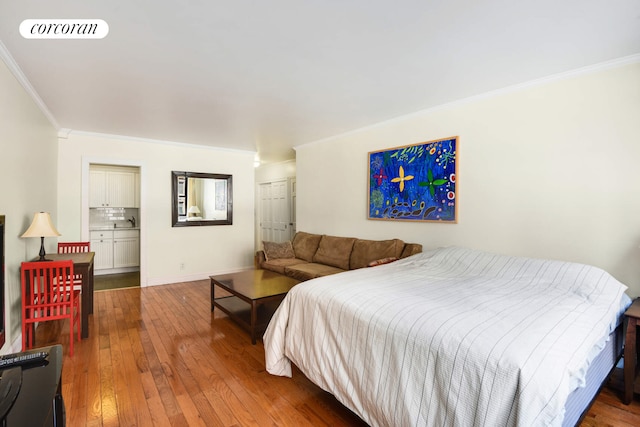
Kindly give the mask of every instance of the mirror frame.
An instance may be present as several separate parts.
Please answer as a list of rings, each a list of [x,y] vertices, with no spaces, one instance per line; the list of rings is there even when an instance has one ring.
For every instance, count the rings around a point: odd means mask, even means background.
[[[172,227],[197,226],[230,225],[232,225],[233,204],[232,201],[232,175],[224,174],[177,171],[172,171]],[[227,218],[224,220],[210,220],[188,221],[179,221],[178,208],[178,177],[191,178],[198,178],[211,179],[226,180],[227,198]]]

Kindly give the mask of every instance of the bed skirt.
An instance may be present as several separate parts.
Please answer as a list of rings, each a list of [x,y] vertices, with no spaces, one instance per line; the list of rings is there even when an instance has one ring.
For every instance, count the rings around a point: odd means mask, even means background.
[[[611,333],[610,338],[607,342],[605,347],[593,361],[587,370],[585,387],[581,387],[575,390],[569,395],[565,408],[565,415],[563,423],[563,427],[570,427],[578,425],[586,414],[598,393],[617,364],[622,354],[623,344],[623,327],[620,325]]]

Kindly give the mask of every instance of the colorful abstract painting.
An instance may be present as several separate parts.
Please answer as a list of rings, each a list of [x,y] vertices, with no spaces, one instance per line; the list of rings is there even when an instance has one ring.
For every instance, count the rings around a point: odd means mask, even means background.
[[[444,139],[426,142],[369,153],[369,219],[392,220],[435,221],[454,223],[457,221],[456,214],[456,187],[457,165],[456,161],[458,136]]]

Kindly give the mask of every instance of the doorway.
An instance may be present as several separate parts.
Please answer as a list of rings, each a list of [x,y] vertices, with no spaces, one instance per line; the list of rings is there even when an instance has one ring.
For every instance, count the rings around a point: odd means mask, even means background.
[[[99,290],[145,286],[143,258],[144,246],[144,225],[143,206],[141,197],[142,181],[142,165],[128,164],[92,159],[83,164],[83,202],[83,238],[90,242],[91,251],[95,252],[94,265],[94,289]]]

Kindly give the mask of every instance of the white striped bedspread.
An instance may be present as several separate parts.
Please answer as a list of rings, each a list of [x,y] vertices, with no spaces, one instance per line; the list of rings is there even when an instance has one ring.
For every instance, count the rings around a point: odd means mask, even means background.
[[[562,424],[565,401],[572,390],[582,385],[588,365],[602,348],[631,300],[624,293],[627,288],[603,270],[582,264],[499,255],[454,246],[426,252],[390,264],[332,275],[302,283],[291,290],[273,317],[264,336],[266,367],[270,374],[292,376],[292,362],[309,378],[373,426],[553,426]]]

